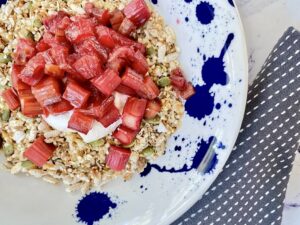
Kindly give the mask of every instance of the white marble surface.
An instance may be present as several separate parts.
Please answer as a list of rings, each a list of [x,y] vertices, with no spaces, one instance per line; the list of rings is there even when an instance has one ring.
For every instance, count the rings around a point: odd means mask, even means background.
[[[252,83],[268,55],[280,37],[288,27],[293,26],[299,30],[300,30],[300,0],[236,0],[236,3],[239,9],[244,27],[248,46],[249,64],[249,83]],[[294,165],[293,171],[289,183],[286,198],[284,204],[284,208],[282,225],[299,225],[300,205],[300,155],[298,152]]]

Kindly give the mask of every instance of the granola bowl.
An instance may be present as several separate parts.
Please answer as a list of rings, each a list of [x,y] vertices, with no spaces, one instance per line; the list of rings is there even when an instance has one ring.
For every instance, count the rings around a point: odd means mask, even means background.
[[[243,30],[233,0],[197,0],[191,1],[153,0],[148,2],[143,0],[57,0],[53,1],[35,0],[13,0],[2,4],[0,12],[0,88],[1,168],[0,172],[1,198],[0,209],[1,223],[8,225],[88,224],[168,225],[172,223],[193,205],[211,185],[221,171],[232,150],[242,122],[247,92],[247,61]]]

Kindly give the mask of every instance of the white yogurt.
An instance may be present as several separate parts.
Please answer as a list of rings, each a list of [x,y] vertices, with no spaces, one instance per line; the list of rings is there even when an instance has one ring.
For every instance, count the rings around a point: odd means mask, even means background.
[[[100,139],[110,134],[115,131],[118,126],[122,123],[121,119],[117,121],[108,127],[106,128],[100,123],[96,121],[92,124],[94,125],[87,135],[68,128],[68,123],[72,115],[73,111],[72,109],[71,111],[58,115],[50,115],[47,117],[43,116],[44,120],[54,129],[63,132],[76,132],[81,136],[84,141],[84,142],[89,143]],[[113,93],[113,94],[115,98],[114,104],[122,114],[123,110],[123,109],[129,96],[117,92]]]

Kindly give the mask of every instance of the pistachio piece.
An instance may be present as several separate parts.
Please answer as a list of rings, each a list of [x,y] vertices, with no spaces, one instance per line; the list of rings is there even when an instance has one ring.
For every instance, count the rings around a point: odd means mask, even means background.
[[[160,87],[165,87],[170,85],[171,83],[171,81],[169,77],[163,77],[161,78],[157,81],[157,82]]]
[[[3,53],[0,53],[0,63],[1,63],[5,64],[12,61],[12,59],[10,55],[7,55]]]
[[[38,27],[38,28],[42,26],[42,21],[39,19],[35,19],[33,22],[34,27]]]
[[[127,145],[122,146],[123,148],[127,148],[127,149],[131,148],[135,145],[136,141],[134,140],[133,142]]]
[[[155,149],[151,146],[150,146],[146,148],[142,151],[142,155],[147,158],[148,157],[150,157],[154,155],[155,151]]]
[[[147,51],[147,55],[151,55],[155,54],[155,49],[152,47],[148,48],[147,47],[146,53]]]
[[[160,117],[158,116],[154,117],[156,118],[146,120],[146,122],[150,124],[157,125],[160,123]]]
[[[6,122],[10,119],[10,110],[8,109],[4,109],[2,113],[2,120]]]
[[[35,163],[34,165],[31,161],[27,160],[28,161],[23,161],[21,164],[22,167],[28,170],[36,168]]]
[[[93,148],[101,147],[104,146],[105,142],[105,140],[103,139],[99,139],[99,140],[89,143]]]
[[[5,145],[3,149],[4,153],[5,156],[8,157],[12,155],[13,155],[14,151],[13,145],[9,144],[8,144],[6,145]]]

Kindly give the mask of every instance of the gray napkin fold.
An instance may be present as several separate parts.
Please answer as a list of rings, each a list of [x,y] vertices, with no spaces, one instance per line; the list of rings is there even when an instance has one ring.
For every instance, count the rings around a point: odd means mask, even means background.
[[[295,154],[299,146],[300,116],[300,33],[293,28],[289,28],[277,44],[271,53],[254,83],[250,88],[248,95],[248,99],[245,117],[235,148],[223,171],[203,198],[172,225],[224,225],[247,224],[252,225],[257,224],[270,225],[281,224],[281,219],[284,199],[287,185]]]

